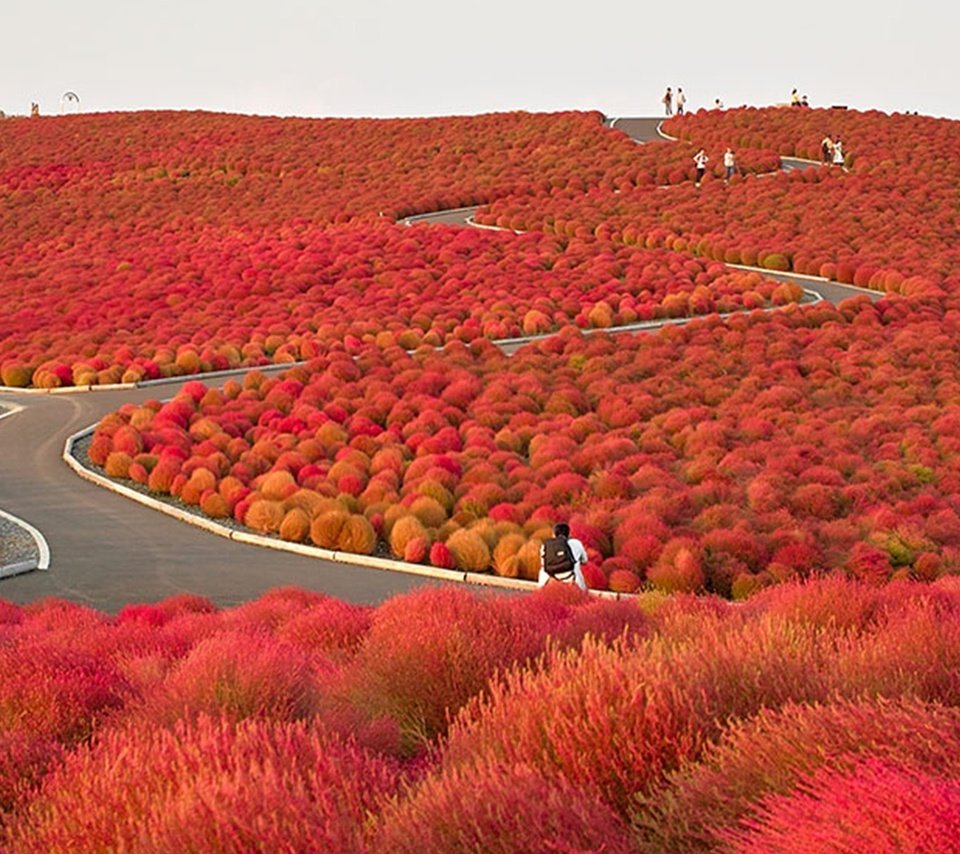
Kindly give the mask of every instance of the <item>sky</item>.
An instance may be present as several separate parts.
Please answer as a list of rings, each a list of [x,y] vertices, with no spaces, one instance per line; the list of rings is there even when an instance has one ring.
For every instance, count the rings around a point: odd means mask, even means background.
[[[80,110],[198,109],[271,115],[330,116],[429,116],[511,110],[597,109],[609,116],[657,115],[665,86],[684,88],[690,110],[722,99],[727,106],[772,104],[787,101],[794,86],[816,106],[836,105],[959,117],[960,51],[955,47],[960,5],[911,2],[787,4],[739,0],[688,3],[537,0],[408,0],[311,0],[166,0],[157,3],[138,0],[0,0],[0,29],[5,37],[0,59],[0,111],[24,115],[35,100],[45,115],[59,112],[62,93],[72,91],[80,97]]]

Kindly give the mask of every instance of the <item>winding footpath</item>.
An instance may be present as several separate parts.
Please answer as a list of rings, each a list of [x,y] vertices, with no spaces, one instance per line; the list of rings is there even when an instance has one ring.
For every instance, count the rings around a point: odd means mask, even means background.
[[[0,420],[0,507],[41,532],[49,546],[49,570],[2,579],[0,597],[23,603],[45,596],[58,596],[112,613],[129,602],[151,601],[184,592],[207,596],[223,607],[243,602],[274,586],[293,585],[319,591],[350,601],[374,603],[426,583],[439,583],[417,576],[254,547],[215,536],[82,480],[61,459],[67,438],[125,403],[174,396],[179,384],[202,376],[185,377],[149,387],[56,394],[22,394],[0,391],[0,406],[18,410]],[[824,299],[835,303],[860,293],[879,300],[882,294],[810,277],[764,272],[769,278],[794,281]],[[659,138],[660,119],[623,118],[607,122],[640,143]],[[469,226],[475,207],[410,217],[406,222]],[[498,343],[508,354],[533,338]],[[784,168],[805,168],[806,161],[784,160]],[[629,328],[656,328],[675,321],[663,321]],[[284,370],[289,364],[260,370]]]

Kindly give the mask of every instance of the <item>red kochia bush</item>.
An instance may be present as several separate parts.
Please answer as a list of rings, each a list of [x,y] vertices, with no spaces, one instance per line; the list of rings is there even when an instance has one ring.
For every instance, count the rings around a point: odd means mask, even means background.
[[[375,611],[372,626],[347,675],[348,690],[354,702],[374,716],[389,715],[398,720],[408,749],[423,744],[445,730],[448,719],[470,698],[482,690],[495,671],[536,654],[546,639],[497,598],[481,598],[468,591],[446,588],[421,590],[389,600]]]
[[[249,717],[263,717],[275,720],[293,720],[307,717],[317,711],[319,699],[313,664],[306,655],[289,644],[261,635],[244,632],[223,632],[196,644],[146,701],[140,713],[146,720],[172,722],[180,718],[191,718],[202,713],[221,715],[237,720]]]
[[[551,780],[561,777],[598,793],[607,802],[625,812],[638,793],[651,790],[683,759],[696,757],[707,742],[718,734],[726,720],[752,714],[764,706],[775,706],[790,699],[818,699],[825,691],[814,664],[827,648],[814,633],[757,624],[738,631],[719,623],[700,631],[695,642],[676,650],[658,640],[638,644],[618,642],[610,646],[585,641],[581,651],[553,653],[540,671],[513,671],[491,686],[489,699],[474,700],[460,715],[451,730],[445,761],[448,767],[459,767],[490,759],[536,766]]]
[[[25,733],[32,736],[58,740],[68,744],[86,737],[91,733],[98,719],[121,707],[131,692],[131,686],[121,674],[104,656],[70,648],[68,641],[63,646],[46,632],[43,640],[15,642],[0,645],[0,731]]]
[[[194,724],[179,723],[172,729],[151,726],[107,732],[90,746],[79,749],[46,781],[41,793],[9,826],[8,851],[68,851],[80,844],[86,850],[199,851],[277,850],[315,852],[359,850],[367,816],[398,785],[397,771],[390,763],[325,732],[321,726],[254,720],[237,722],[200,717]]]
[[[852,771],[821,770],[803,782],[794,793],[772,797],[762,805],[756,818],[744,822],[743,829],[724,834],[724,841],[733,851],[745,854],[805,854],[812,851],[867,851],[873,854],[901,854],[906,851],[927,852],[953,852],[960,837],[960,780],[868,759]]]
[[[791,792],[803,777],[825,767],[844,771],[869,758],[906,765],[921,770],[953,775],[960,773],[960,710],[910,699],[876,699],[807,706],[789,704],[777,712],[766,711],[729,729],[717,744],[708,748],[700,762],[685,767],[670,777],[669,784],[637,809],[636,820],[643,829],[644,846],[653,850],[712,851],[720,842],[718,835],[754,813],[760,802],[771,794]]]
[[[424,780],[407,799],[388,811],[373,846],[373,850],[415,854],[426,852],[482,851],[491,854],[543,851],[572,851],[632,852],[637,849],[625,823],[591,791],[578,789],[566,781],[550,781],[532,767],[518,766],[485,766],[464,771],[456,770]]]

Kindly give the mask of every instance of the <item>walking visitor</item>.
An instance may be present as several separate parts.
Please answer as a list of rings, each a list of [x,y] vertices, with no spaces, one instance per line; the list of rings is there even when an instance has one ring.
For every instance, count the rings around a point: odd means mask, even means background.
[[[685,111],[686,97],[683,92],[682,88],[678,87],[676,95],[676,109],[677,115],[684,115]]]
[[[693,158],[696,165],[696,179],[695,186],[699,188],[705,174],[706,165],[710,158],[705,153],[704,149],[700,148]]]
[[[833,142],[833,165],[843,167],[845,162],[845,156],[841,139],[838,135]]]
[[[729,181],[734,175],[736,167],[736,162],[735,155],[732,148],[728,147],[724,154],[725,181]]]
[[[825,166],[831,164],[833,159],[833,141],[827,134],[821,142],[821,148],[822,162]]]
[[[667,87],[666,91],[662,99],[665,109],[665,115],[670,117],[673,113],[673,106],[672,108],[673,97],[671,87]]]
[[[582,572],[582,566],[587,563],[588,557],[585,549],[581,541],[570,537],[570,527],[565,523],[559,523],[554,526],[554,537],[543,542],[540,551],[541,566],[538,577],[538,583],[541,587],[551,580],[567,583],[574,583],[585,592],[587,588]]]

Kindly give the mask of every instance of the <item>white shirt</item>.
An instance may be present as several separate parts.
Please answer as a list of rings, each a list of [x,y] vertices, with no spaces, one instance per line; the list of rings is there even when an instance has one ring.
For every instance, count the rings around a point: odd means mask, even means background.
[[[676,103],[679,105],[684,105],[686,101],[686,98],[683,92],[678,92],[676,98]]]
[[[582,542],[575,538],[567,538],[567,544],[570,549],[574,561],[573,578],[571,581],[586,592],[587,588],[582,572],[581,568],[588,560],[588,556]],[[555,579],[551,576],[542,568],[543,560],[543,545],[541,545],[540,553],[541,563],[541,568],[538,575],[538,585],[542,587],[551,579],[559,581],[562,579]],[[569,580],[562,583],[571,583]]]
[[[833,160],[834,164],[842,165],[844,162],[844,157],[842,149],[842,142],[835,142],[834,147]]]
[[[707,162],[710,158],[704,153],[698,153],[693,158],[698,168],[705,168]]]
[[[724,155],[724,166],[729,168],[735,166],[735,158],[733,152],[727,151]]]

